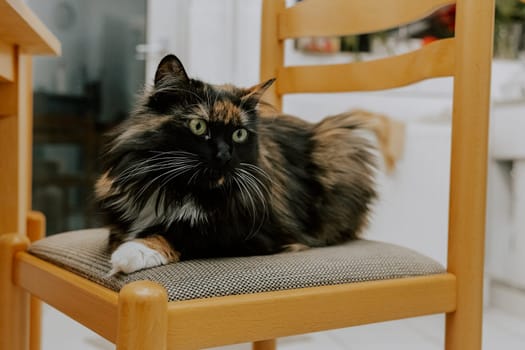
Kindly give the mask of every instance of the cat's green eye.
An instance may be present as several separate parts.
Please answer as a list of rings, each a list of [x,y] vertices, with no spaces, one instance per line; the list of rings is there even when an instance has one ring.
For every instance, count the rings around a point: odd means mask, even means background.
[[[245,129],[238,129],[233,133],[232,137],[233,141],[237,143],[242,143],[246,141],[248,137],[248,131]]]
[[[201,119],[191,119],[189,123],[189,127],[190,129],[195,135],[200,136],[206,133],[207,129],[207,125],[205,121]]]

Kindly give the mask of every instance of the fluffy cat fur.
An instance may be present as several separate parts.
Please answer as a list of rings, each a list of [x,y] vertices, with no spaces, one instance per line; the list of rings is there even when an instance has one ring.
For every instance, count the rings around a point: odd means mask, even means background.
[[[96,183],[96,198],[110,228],[109,244],[113,252],[111,273],[130,272],[179,260],[223,256],[241,256],[267,254],[336,244],[356,238],[367,222],[371,203],[375,197],[373,147],[363,135],[361,122],[352,112],[328,117],[315,125],[295,117],[261,112],[261,96],[274,80],[247,89],[226,85],[213,85],[188,77],[180,61],[174,55],[168,55],[159,64],[153,88],[142,97],[135,112],[114,131],[104,157],[103,173]]]

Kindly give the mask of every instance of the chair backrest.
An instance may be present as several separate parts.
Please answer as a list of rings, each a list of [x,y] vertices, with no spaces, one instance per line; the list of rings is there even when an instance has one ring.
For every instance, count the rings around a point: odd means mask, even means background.
[[[296,93],[367,91],[398,87],[433,77],[452,76],[454,80],[449,222],[448,270],[458,276],[458,290],[464,286],[459,277],[482,279],[483,267],[487,144],[494,9],[494,0],[322,0],[306,0],[291,7],[286,7],[285,0],[263,0],[263,9],[261,53],[261,82],[271,78],[277,78],[276,82],[268,92],[269,99],[277,108],[281,108],[283,94]],[[442,6],[456,3],[456,22],[454,38],[439,40],[410,53],[372,61],[320,66],[284,66],[284,40],[301,37],[322,36],[335,36],[366,33],[397,27],[425,17]]]

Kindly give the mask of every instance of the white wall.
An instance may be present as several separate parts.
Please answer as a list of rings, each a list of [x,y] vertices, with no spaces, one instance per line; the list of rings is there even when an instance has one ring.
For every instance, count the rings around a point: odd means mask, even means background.
[[[163,55],[169,52],[178,56],[191,76],[205,80],[212,83],[233,83],[244,86],[252,85],[258,83],[259,51],[260,25],[260,12],[261,0],[150,0],[148,4],[148,31],[147,35],[150,53],[146,81],[151,83],[157,65]]]

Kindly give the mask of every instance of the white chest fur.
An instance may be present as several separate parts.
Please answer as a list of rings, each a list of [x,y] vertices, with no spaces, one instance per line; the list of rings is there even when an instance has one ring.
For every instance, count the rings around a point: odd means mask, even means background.
[[[164,198],[159,198],[159,193],[157,190],[150,198],[144,207],[139,212],[132,215],[135,219],[131,228],[131,233],[137,233],[146,228],[157,225],[162,225],[167,226],[179,221],[189,223],[191,227],[208,222],[208,216],[204,210],[195,200],[192,196],[188,195],[181,202],[171,205],[162,205],[164,202]],[[130,217],[129,213],[125,213],[126,217]]]

